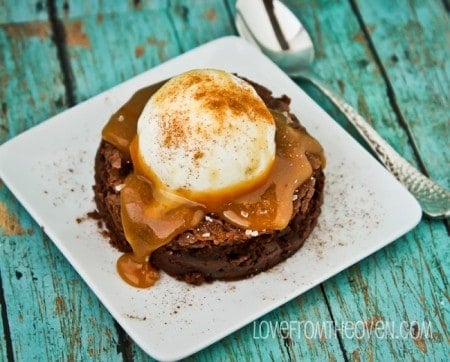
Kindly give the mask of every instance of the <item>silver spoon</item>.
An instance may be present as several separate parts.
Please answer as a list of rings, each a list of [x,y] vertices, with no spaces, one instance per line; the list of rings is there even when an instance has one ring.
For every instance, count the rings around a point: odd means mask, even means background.
[[[309,81],[322,91],[347,118],[359,132],[389,171],[404,185],[418,201],[424,213],[432,218],[444,218],[450,216],[450,193],[422,174],[393,149],[352,106],[341,99],[325,86],[311,71],[310,67],[314,59],[314,49],[312,41],[309,35],[298,19],[284,4],[277,0],[238,0],[236,4],[236,12],[235,23],[240,36],[259,47],[263,52],[291,76]]]

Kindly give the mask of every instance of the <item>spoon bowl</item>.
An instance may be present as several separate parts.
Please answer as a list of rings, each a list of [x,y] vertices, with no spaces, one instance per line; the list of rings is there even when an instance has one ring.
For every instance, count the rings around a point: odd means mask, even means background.
[[[424,213],[432,218],[445,218],[450,216],[450,192],[443,188],[421,173],[392,148],[354,108],[343,100],[327,87],[311,70],[311,66],[314,59],[314,48],[313,43],[308,33],[299,20],[285,5],[278,0],[238,0],[236,4],[235,25],[240,36],[255,45],[291,77],[305,80],[310,82],[314,85],[342,112],[361,135],[384,165],[415,197],[421,206]]]
[[[281,68],[290,75],[294,76],[311,65],[314,59],[314,46],[311,38],[306,30],[295,15],[284,4],[279,1],[273,1],[273,7],[268,11],[265,1],[259,0],[245,0],[237,2],[235,24],[240,35],[245,39],[251,42],[258,47]],[[279,19],[283,19],[283,22],[278,22],[279,30],[278,34],[274,31],[273,22]],[[283,36],[288,45],[287,49],[283,49],[279,39],[280,36]],[[271,10],[274,16],[269,16]]]

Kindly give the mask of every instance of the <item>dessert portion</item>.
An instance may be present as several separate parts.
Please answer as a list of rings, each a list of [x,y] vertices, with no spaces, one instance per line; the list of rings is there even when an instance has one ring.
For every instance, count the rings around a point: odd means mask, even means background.
[[[117,262],[118,272],[126,282],[137,287],[148,287],[158,279],[158,268],[179,279],[195,284],[216,279],[238,279],[253,275],[269,268],[284,260],[297,251],[314,227],[319,214],[323,195],[325,159],[321,145],[306,132],[294,115],[289,112],[289,97],[274,98],[268,89],[253,82],[220,70],[206,69],[189,71],[164,82],[141,89],[111,117],[102,132],[102,140],[95,159],[95,199],[99,213],[104,221],[112,245],[124,252]]]

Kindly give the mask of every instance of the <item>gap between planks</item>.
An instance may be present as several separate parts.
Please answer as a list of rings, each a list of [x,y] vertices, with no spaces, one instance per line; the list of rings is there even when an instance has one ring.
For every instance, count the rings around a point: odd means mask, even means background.
[[[50,22],[53,35],[52,40],[56,46],[58,61],[59,61],[62,73],[64,87],[66,92],[66,101],[68,106],[71,107],[76,104],[75,95],[75,85],[73,73],[67,49],[65,28],[63,23],[58,17],[55,0],[47,0],[47,4],[48,18]]]
[[[401,126],[406,132],[409,142],[412,146],[413,152],[421,170],[425,175],[429,176],[429,174],[421,156],[411,130],[402,113],[396,100],[395,93],[384,66],[370,36],[370,33],[364,21],[356,3],[356,0],[349,0],[350,5],[353,12],[366,39],[369,48],[374,58],[375,62],[386,85],[387,95],[391,106]]]
[[[386,89],[389,102],[401,126],[405,131],[412,148],[413,153],[418,163],[420,171],[428,177],[431,177],[421,156],[416,142],[411,129],[404,117],[397,102],[394,89],[381,60],[380,57],[370,36],[370,32],[366,25],[356,2],[356,0],[349,0],[351,8],[358,22],[366,40],[369,48],[374,58],[375,62],[386,85]],[[448,218],[441,220],[446,228],[448,236],[450,233],[450,220]],[[446,0],[443,0],[445,9],[450,12],[450,6]]]
[[[14,356],[12,343],[7,312],[6,300],[5,300],[2,281],[2,276],[0,272],[0,305],[2,322],[3,328],[3,332],[5,340],[6,348],[6,354],[8,361],[14,361]]]

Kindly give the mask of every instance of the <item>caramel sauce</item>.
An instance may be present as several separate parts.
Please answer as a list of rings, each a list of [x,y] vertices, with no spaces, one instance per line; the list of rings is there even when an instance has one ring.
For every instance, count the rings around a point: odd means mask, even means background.
[[[151,266],[148,260],[144,262],[137,260],[136,259],[133,253],[125,253],[118,259],[117,264],[117,269],[122,279],[132,286],[140,288],[146,288],[154,285],[159,278],[159,272]]]
[[[138,119],[145,105],[149,99],[166,81],[163,81],[138,90],[117,112],[112,115],[102,132],[102,138],[106,141],[114,145],[122,152],[129,155],[129,146],[136,133]]]
[[[125,236],[133,249],[132,253],[126,254],[119,259],[117,266],[118,271],[122,278],[130,284],[137,287],[148,287],[154,284],[158,277],[157,272],[150,266],[149,257],[154,250],[167,243],[179,233],[198,224],[205,214],[196,204],[168,197],[157,191],[146,179],[133,171],[125,180],[125,186],[121,192],[121,215]]]
[[[324,163],[322,147],[318,142],[304,131],[294,129],[287,123],[288,119],[286,115],[276,111],[272,111],[277,126],[276,141],[277,148],[274,166],[266,181],[262,185],[251,192],[244,195],[227,203],[219,210],[214,210],[228,221],[239,227],[256,231],[263,230],[281,230],[287,226],[293,213],[293,199],[294,191],[312,175],[312,168],[306,154],[307,152],[321,156]]]
[[[289,124],[290,120],[288,114],[271,111],[277,126],[276,139],[277,150],[274,163],[265,180],[256,184],[254,188],[237,197],[230,197],[228,193],[212,196],[199,202],[191,200],[189,196],[164,190],[157,182],[149,167],[143,163],[139,153],[136,130],[139,116],[147,101],[163,83],[160,83],[140,90],[112,116],[102,133],[104,139],[131,156],[134,171],[126,177],[124,186],[121,192],[121,216],[126,238],[134,252],[122,255],[117,262],[117,269],[121,277],[132,286],[143,288],[153,285],[158,279],[158,273],[149,263],[150,254],[161,246],[166,244],[179,234],[196,226],[207,213],[214,213],[223,219],[241,228],[257,232],[267,230],[281,230],[287,226],[293,213],[293,196],[296,189],[312,175],[312,168],[306,154],[310,153],[320,156],[325,165],[322,146],[303,129],[295,129]],[[239,194],[237,189],[232,195]]]

